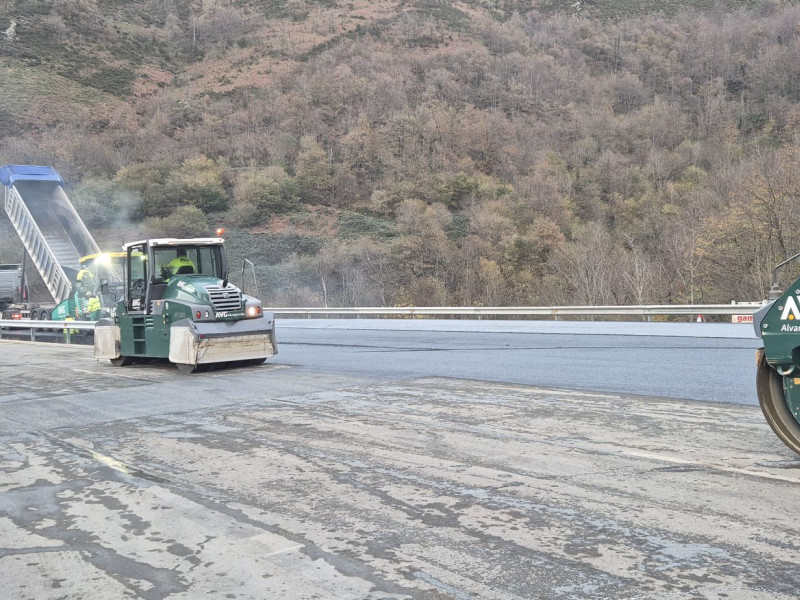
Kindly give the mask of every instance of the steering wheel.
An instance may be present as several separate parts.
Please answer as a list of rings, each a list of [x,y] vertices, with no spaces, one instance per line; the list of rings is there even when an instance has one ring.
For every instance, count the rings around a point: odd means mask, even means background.
[[[136,279],[131,281],[130,287],[129,294],[131,298],[142,298],[145,294],[145,284],[143,279]]]

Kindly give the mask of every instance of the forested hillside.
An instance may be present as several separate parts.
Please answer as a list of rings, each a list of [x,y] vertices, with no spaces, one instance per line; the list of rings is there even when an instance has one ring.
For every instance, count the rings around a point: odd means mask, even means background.
[[[0,97],[0,163],[53,164],[68,181],[68,193],[98,239],[108,248],[144,235],[199,236],[222,224],[233,255],[256,262],[266,301],[279,305],[500,305],[724,302],[765,298],[772,265],[800,250],[800,6],[781,0],[726,2],[624,0],[535,1],[357,0],[0,0]],[[17,241],[11,236],[0,244],[0,261],[19,261]]]

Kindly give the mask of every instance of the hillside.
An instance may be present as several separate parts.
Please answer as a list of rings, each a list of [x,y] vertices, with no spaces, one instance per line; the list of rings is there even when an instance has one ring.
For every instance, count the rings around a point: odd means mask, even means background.
[[[234,255],[256,261],[270,302],[280,304],[571,304],[757,300],[766,293],[771,265],[800,248],[796,170],[800,116],[800,8],[778,0],[727,2],[624,0],[539,1],[131,0],[6,0],[0,3],[0,43],[0,162],[53,164],[69,181],[69,194],[99,239],[109,246],[142,235],[195,235],[224,223]],[[0,244],[0,260],[18,260],[14,239]]]

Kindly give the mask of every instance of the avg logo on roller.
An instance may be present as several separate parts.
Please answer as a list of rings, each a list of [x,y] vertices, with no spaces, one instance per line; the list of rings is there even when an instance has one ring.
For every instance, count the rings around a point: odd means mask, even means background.
[[[786,321],[800,321],[800,310],[795,296],[786,296],[783,308],[782,306],[781,320]],[[781,331],[800,331],[800,326],[784,324],[781,328]]]

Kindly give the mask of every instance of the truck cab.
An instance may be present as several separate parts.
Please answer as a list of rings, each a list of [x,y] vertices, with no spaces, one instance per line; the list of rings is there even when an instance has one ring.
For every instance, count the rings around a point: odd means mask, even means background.
[[[3,313],[1,318],[12,318],[10,312],[6,310],[14,304],[20,301],[23,294],[22,277],[22,268],[20,264],[0,264],[0,309]]]

